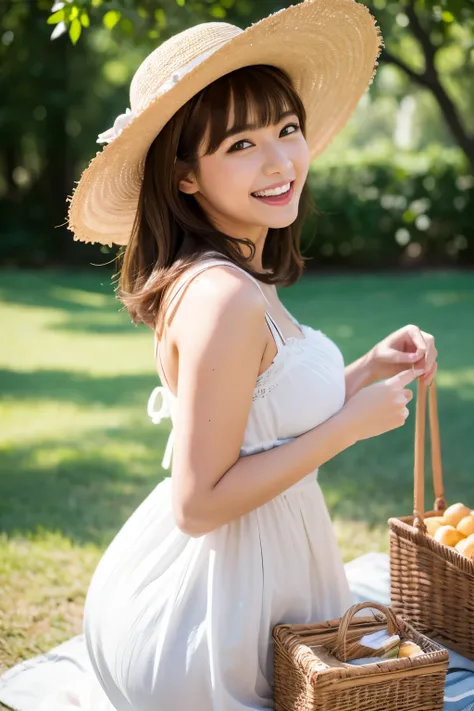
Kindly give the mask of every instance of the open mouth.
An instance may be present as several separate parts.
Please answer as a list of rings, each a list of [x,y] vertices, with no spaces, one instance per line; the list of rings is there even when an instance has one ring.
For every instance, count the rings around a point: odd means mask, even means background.
[[[262,202],[273,205],[283,205],[289,203],[292,197],[294,186],[294,181],[292,181],[287,184],[272,190],[260,191],[250,194],[256,199]]]

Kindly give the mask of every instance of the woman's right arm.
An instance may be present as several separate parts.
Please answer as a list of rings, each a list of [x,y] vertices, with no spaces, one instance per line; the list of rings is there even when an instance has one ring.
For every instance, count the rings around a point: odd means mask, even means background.
[[[194,278],[188,287],[177,311],[173,328],[179,353],[178,399],[174,425],[175,435],[172,471],[173,510],[179,529],[197,538],[263,505],[359,440],[400,426],[404,423],[407,398],[401,389],[416,376],[405,373],[359,391],[341,411],[320,425],[289,442],[262,453],[239,457],[267,334],[264,316],[265,302],[259,291],[248,283],[248,278],[231,268],[216,267]]]

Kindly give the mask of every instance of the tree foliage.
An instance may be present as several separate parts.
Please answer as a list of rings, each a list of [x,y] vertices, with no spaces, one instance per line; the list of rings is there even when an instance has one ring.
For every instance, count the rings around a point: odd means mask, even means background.
[[[386,42],[381,61],[396,66],[413,84],[431,92],[454,138],[474,167],[474,132],[462,115],[471,108],[463,110],[442,79],[443,56],[453,47],[458,50],[455,71],[456,78],[471,95],[474,88],[472,77],[474,65],[474,0],[365,0],[368,6],[378,20]],[[207,0],[166,0],[158,10],[154,0],[62,0],[56,3],[47,22],[56,23],[55,36],[68,31],[73,42],[77,42],[83,27],[89,26],[91,18],[104,24],[108,29],[117,31],[140,40],[146,38],[155,40],[168,34],[169,18],[175,16],[184,27],[193,22],[215,19],[220,20],[252,22],[282,7],[273,0]],[[286,2],[284,6],[296,3]]]
[[[414,85],[431,92],[454,138],[465,154],[470,163],[474,168],[474,125],[471,120],[472,110],[474,55],[474,0],[389,0],[368,0],[367,4],[377,17],[387,40],[380,61],[396,66]],[[461,87],[461,92],[456,95],[453,84],[456,80]]]
[[[65,229],[66,199],[89,160],[98,132],[107,128],[128,103],[128,87],[134,72],[147,53],[168,37],[196,23],[213,20],[230,22],[243,28],[286,5],[279,0],[4,0],[0,7],[0,211],[2,215],[2,256],[27,254],[31,263],[40,264],[54,254],[59,260],[82,261],[98,253],[73,242]],[[413,136],[421,135],[413,144],[413,151],[424,151],[435,144],[458,147],[474,166],[474,0],[365,0],[381,27],[385,42],[379,73],[348,127],[338,138],[341,158],[353,146],[381,153],[380,142],[394,152],[394,133],[405,99],[413,99],[418,109]]]

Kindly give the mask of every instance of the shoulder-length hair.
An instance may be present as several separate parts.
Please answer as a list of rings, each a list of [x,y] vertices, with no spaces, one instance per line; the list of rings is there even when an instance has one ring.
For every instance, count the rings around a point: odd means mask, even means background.
[[[300,237],[302,224],[310,202],[307,184],[301,194],[297,219],[290,226],[279,229],[269,228],[262,256],[262,265],[268,273],[255,272],[249,265],[256,251],[252,240],[232,237],[216,229],[193,196],[179,191],[177,169],[198,171],[198,151],[208,128],[206,154],[214,154],[224,139],[228,125],[230,106],[234,107],[234,129],[240,132],[248,122],[248,116],[252,107],[252,120],[260,127],[278,124],[284,111],[293,110],[299,118],[301,130],[305,136],[306,114],[303,104],[287,74],[281,70],[267,65],[255,65],[239,69],[225,75],[206,87],[180,108],[155,139],[147,154],[138,206],[129,243],[118,253],[119,267],[116,293],[135,323],[143,322],[161,334],[167,295],[171,286],[189,266],[202,259],[208,251],[216,252],[242,267],[250,274],[264,283],[288,286],[294,283],[302,274],[305,258],[300,253]],[[244,257],[239,244],[248,245],[250,256]]]

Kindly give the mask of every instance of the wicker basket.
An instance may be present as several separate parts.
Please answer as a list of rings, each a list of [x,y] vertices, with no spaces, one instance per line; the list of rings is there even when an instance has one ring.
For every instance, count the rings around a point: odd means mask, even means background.
[[[275,644],[274,671],[274,709],[278,711],[442,711],[444,701],[444,688],[449,660],[448,652],[417,631],[388,608],[375,602],[365,602],[350,607],[342,618],[318,624],[283,624],[275,626],[273,633]],[[363,657],[366,650],[359,651],[357,642],[363,635],[388,627],[389,633],[395,633],[418,644],[425,654],[413,657],[371,663],[355,666],[347,663],[348,659]],[[363,608],[375,608],[385,614],[352,618]]]
[[[424,518],[443,514],[447,506],[443,490],[441,456],[436,390],[435,383],[430,387],[429,406],[433,478],[435,497],[434,510],[424,513],[424,459],[427,386],[418,380],[417,393],[415,437],[414,502],[414,512],[412,516],[389,519],[390,533],[390,559],[391,605],[397,614],[407,619],[417,629],[470,659],[474,661],[474,562],[454,549],[437,542],[427,534]]]

